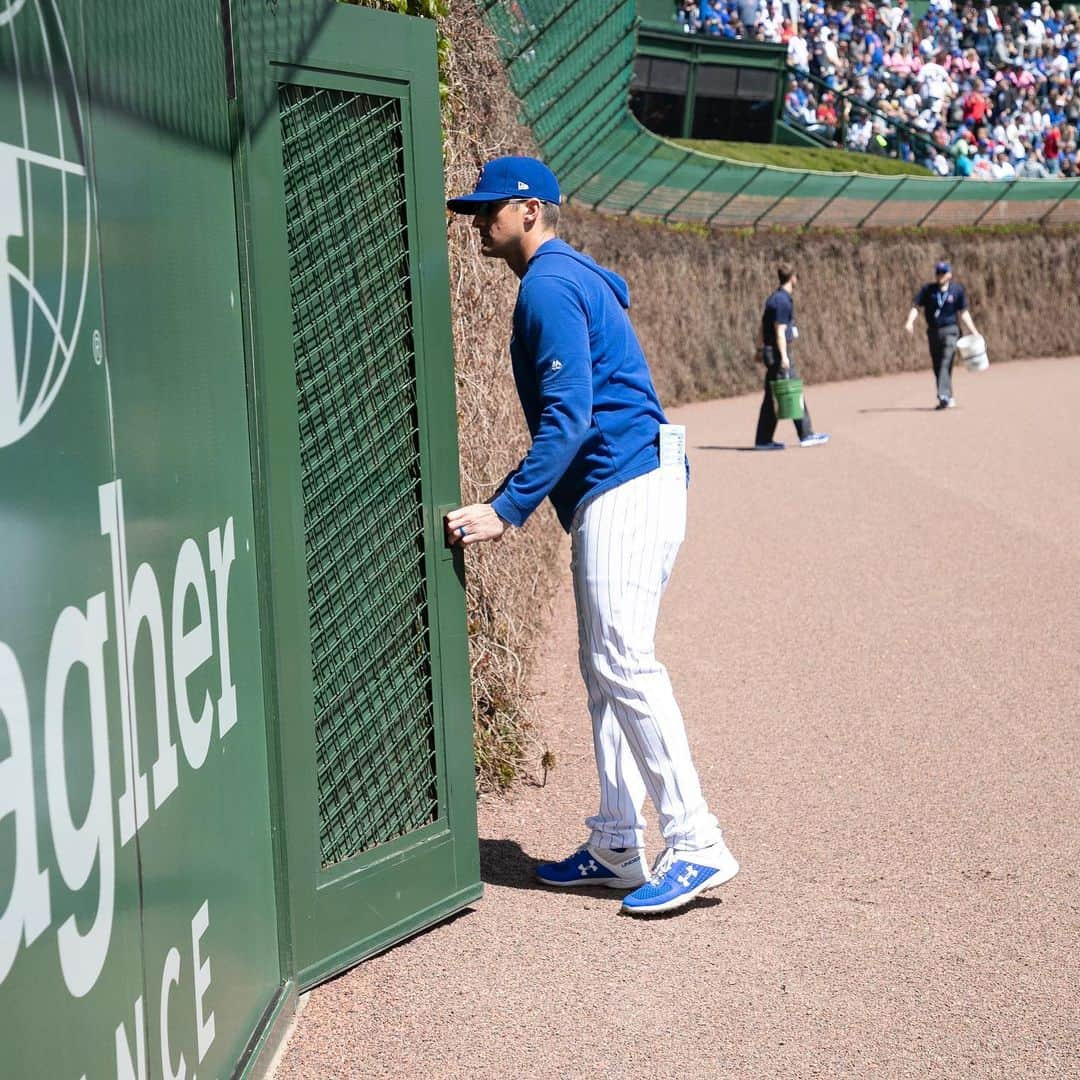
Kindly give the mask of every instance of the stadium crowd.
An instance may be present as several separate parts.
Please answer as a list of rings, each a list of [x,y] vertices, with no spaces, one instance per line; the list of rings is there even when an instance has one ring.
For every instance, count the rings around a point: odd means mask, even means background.
[[[686,32],[787,45],[790,74],[783,105],[786,119],[851,149],[888,154],[921,164],[938,175],[998,179],[1055,177],[1080,178],[1077,150],[1080,115],[1080,14],[1074,5],[1057,8],[1037,0],[1024,7],[1016,3],[998,5],[986,0],[933,0],[924,17],[913,22],[905,0],[877,6],[870,0],[678,0],[676,18]]]

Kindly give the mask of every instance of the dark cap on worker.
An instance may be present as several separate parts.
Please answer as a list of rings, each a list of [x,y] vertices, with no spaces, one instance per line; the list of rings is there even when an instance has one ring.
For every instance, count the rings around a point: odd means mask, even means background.
[[[935,274],[943,274],[951,272],[951,264],[947,261],[938,261],[935,266]]]
[[[485,204],[506,199],[533,198],[558,205],[561,198],[558,182],[553,172],[542,162],[534,158],[517,156],[506,156],[494,159],[483,166],[479,175],[473,192],[447,200],[447,209],[457,213],[475,213]]]

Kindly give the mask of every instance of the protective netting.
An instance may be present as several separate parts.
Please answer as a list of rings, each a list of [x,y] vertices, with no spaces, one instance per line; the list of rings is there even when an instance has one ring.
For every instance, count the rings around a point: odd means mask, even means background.
[[[437,817],[436,768],[421,493],[421,470],[409,271],[401,107],[397,99],[285,84],[279,92],[300,427],[303,495],[315,701],[316,746],[323,864],[331,865],[433,821]]]
[[[684,149],[645,130],[629,111],[628,100],[636,42],[636,0],[482,0],[487,19],[498,36],[510,83],[522,104],[523,120],[531,127],[567,198],[599,209],[681,221],[733,226],[810,226],[815,227],[950,226],[1031,222],[1080,223],[1080,182],[1060,180],[995,181],[810,172],[744,164]]]

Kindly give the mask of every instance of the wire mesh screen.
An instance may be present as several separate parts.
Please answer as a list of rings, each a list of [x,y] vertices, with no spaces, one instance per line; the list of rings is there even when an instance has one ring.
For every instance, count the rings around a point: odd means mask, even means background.
[[[331,865],[434,821],[438,811],[423,536],[417,394],[409,277],[401,111],[397,99],[283,84],[279,90],[301,447],[301,458],[315,702],[316,746],[323,866]]]

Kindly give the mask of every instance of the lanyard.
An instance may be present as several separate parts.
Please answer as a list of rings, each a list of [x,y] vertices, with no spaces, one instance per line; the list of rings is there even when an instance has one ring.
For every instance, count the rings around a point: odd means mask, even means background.
[[[935,315],[935,320],[940,318],[944,304],[948,301],[950,293],[950,286],[946,286],[944,292],[937,290],[935,297],[936,310]]]

